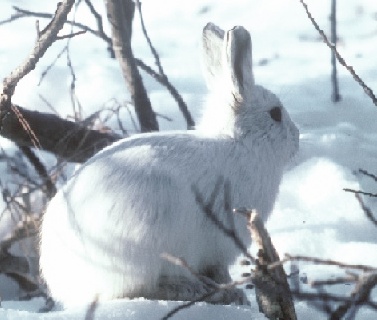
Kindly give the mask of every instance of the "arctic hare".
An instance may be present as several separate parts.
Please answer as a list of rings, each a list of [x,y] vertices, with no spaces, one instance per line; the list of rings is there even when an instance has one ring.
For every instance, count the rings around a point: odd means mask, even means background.
[[[285,165],[298,149],[299,132],[278,98],[265,88],[255,85],[252,70],[250,34],[241,26],[225,32],[210,22],[203,30],[204,68],[212,96],[206,105],[202,121],[196,130],[185,132],[171,132],[139,134],[115,143],[94,156],[83,165],[51,201],[45,213],[41,230],[40,265],[43,276],[53,297],[67,306],[89,303],[95,299],[102,300],[126,297],[142,297],[157,299],[189,300],[202,289],[198,281],[184,268],[172,264],[161,258],[161,254],[165,253],[184,258],[194,271],[218,283],[230,281],[228,266],[233,263],[238,253],[234,245],[205,215],[196,201],[193,186],[207,201],[219,177],[229,182],[232,206],[255,208],[265,221],[273,208]],[[213,206],[217,219],[229,226],[229,213],[224,208],[224,192],[219,192]],[[234,215],[234,224],[237,232],[247,246],[251,243],[244,218]]]

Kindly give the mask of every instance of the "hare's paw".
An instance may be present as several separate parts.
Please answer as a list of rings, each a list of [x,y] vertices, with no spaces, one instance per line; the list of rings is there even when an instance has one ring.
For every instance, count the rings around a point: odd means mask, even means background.
[[[205,301],[215,304],[221,304],[226,305],[230,304],[237,305],[250,305],[250,303],[242,289],[234,288],[229,288],[231,289],[221,290],[217,292],[207,299]]]
[[[202,295],[206,293],[205,287],[207,287],[206,285],[197,279],[193,278],[189,278],[181,275],[175,276],[161,276],[159,281],[157,290],[145,298],[161,300],[186,301],[191,301],[195,300]]]
[[[159,282],[158,289],[155,293],[147,297],[148,298],[162,300],[187,301],[205,301],[214,304],[225,304],[248,305],[249,303],[247,298],[242,289],[233,288],[222,290],[216,288],[216,283],[210,278],[204,276],[200,276],[200,279],[182,276],[177,276],[175,277],[161,277]]]

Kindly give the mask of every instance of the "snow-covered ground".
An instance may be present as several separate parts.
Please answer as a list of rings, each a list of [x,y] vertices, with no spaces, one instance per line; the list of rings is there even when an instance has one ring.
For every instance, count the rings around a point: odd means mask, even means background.
[[[274,212],[266,225],[280,254],[302,254],[353,263],[377,266],[377,230],[366,218],[354,196],[345,192],[343,188],[360,189],[370,192],[377,192],[377,182],[357,172],[361,168],[377,175],[377,108],[343,67],[339,67],[341,102],[335,104],[331,102],[330,71],[330,53],[311,24],[298,0],[236,0],[232,1],[194,0],[186,2],[170,0],[163,1],[143,0],[144,18],[151,38],[159,53],[166,73],[182,95],[196,119],[200,114],[200,108],[206,92],[200,69],[200,45],[201,29],[210,20],[226,29],[241,24],[249,30],[252,36],[256,82],[276,92],[300,129],[300,151],[285,176]],[[108,59],[106,45],[92,35],[86,34],[71,40],[71,57],[77,75],[76,92],[87,116],[114,98],[120,101],[129,99],[116,61]],[[351,0],[338,2],[339,51],[369,86],[377,92],[377,8],[374,0]],[[65,44],[61,41],[49,50],[34,72],[23,79],[17,88],[13,101],[27,108],[50,111],[40,98],[39,93],[54,105],[64,117],[71,112],[69,92],[70,74],[63,56],[41,84],[37,86],[41,74]],[[35,20],[30,18],[0,27],[0,78],[4,77],[26,57],[35,39]],[[116,301],[102,305],[96,311],[96,319],[159,319],[175,306],[177,302],[157,302],[140,299],[133,301]],[[200,303],[177,314],[173,319],[265,319],[257,312],[253,291],[249,291],[252,307],[214,306]],[[42,314],[34,313],[43,303],[37,299],[31,302],[2,301],[0,319],[84,319],[86,308]],[[160,85],[146,75],[145,82],[156,111],[170,116],[174,121],[170,122],[160,119],[161,129],[184,129],[185,125],[174,101]],[[7,0],[0,3],[0,20],[6,19],[12,13],[11,6],[15,5],[37,11],[54,11],[55,2],[46,0],[34,2],[23,0]],[[330,0],[307,0],[309,8],[321,27],[327,31],[329,27]],[[153,66],[153,62],[136,17],[134,26],[133,44],[135,55]],[[300,263],[300,275],[313,279],[327,279],[340,273],[335,269]],[[326,317],[304,302],[297,301],[296,306],[299,319],[322,319]],[[94,26],[94,20],[82,3],[77,13],[77,20]],[[362,309],[355,319],[376,319],[376,312]],[[352,286],[341,285],[336,288],[337,292],[347,294]],[[376,201],[365,199],[370,207],[377,213]],[[233,269],[235,277],[245,270],[236,265]],[[0,143],[3,148],[11,148],[10,144],[1,138]],[[98,10],[103,11],[103,2],[98,2]]]

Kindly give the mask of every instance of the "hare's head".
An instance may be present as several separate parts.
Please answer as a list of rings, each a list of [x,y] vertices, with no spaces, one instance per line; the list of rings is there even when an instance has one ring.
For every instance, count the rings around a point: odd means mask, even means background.
[[[211,93],[198,130],[212,134],[221,134],[228,135],[236,139],[244,139],[245,143],[256,144],[262,143],[273,149],[277,156],[282,157],[283,163],[290,158],[298,149],[298,131],[282,104],[276,95],[261,86],[255,84],[252,63],[252,44],[249,32],[242,27],[237,26],[226,32],[209,22],[203,30],[204,67],[207,84]]]

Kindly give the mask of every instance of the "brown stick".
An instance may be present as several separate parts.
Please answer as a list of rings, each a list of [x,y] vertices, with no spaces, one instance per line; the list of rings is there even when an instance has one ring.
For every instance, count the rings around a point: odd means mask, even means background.
[[[297,318],[290,290],[285,272],[281,265],[271,270],[268,269],[267,266],[280,260],[267,231],[264,227],[263,223],[255,212],[249,212],[249,220],[248,227],[251,233],[253,239],[259,248],[257,264],[254,281],[258,303],[264,314],[270,319],[275,319],[296,320]]]

